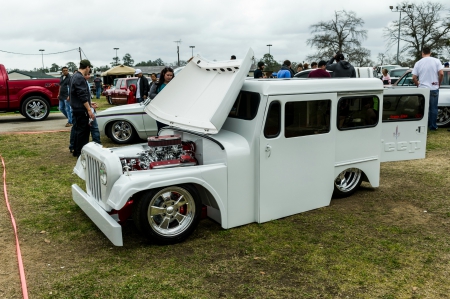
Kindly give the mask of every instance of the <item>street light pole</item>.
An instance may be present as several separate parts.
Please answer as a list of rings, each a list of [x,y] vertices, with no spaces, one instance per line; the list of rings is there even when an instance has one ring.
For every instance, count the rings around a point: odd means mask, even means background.
[[[411,5],[405,5],[401,7],[397,6],[396,5],[396,10],[393,10],[394,7],[393,6],[389,6],[391,12],[399,12],[398,34],[398,38],[397,55],[397,63],[399,66],[399,51],[400,39],[401,21],[401,13],[404,12],[408,12],[414,7]]]
[[[43,52],[46,50],[43,49],[38,50],[41,51],[41,52],[42,56],[41,54],[42,58],[42,71],[44,74],[44,67],[43,56]]]
[[[193,57],[193,48],[194,50],[195,46],[189,46],[192,50],[192,56],[190,57]]]
[[[271,44],[266,45],[269,47],[269,56],[270,54],[270,47],[273,45]]]
[[[118,56],[117,51],[119,48],[113,48],[116,52],[116,58],[115,56],[116,63],[116,67],[118,64],[118,58],[117,54]]]

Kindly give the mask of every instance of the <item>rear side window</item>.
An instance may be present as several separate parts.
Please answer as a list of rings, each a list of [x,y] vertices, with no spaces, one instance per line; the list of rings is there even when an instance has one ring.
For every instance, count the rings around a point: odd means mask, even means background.
[[[415,86],[414,82],[412,80],[412,73],[410,72],[401,78],[397,84],[399,86]]]
[[[385,122],[405,121],[414,120],[419,120],[423,118],[425,105],[425,98],[421,95],[401,95],[399,96],[384,96],[383,103],[383,108],[382,121]]]
[[[330,114],[331,100],[316,100],[312,101],[287,102],[285,105],[285,137],[288,138],[311,135],[327,133],[330,131]]]
[[[250,92],[244,91],[240,91],[240,92],[228,116],[233,118],[237,118],[246,120],[250,120],[254,119],[257,113],[260,101],[260,97],[259,93]]]
[[[274,138],[278,136],[281,130],[281,106],[280,102],[276,101],[272,102],[271,102],[269,107],[265,125],[264,128],[264,136],[267,138]]]
[[[130,79],[132,80],[127,80],[127,85],[128,87],[133,84],[136,85],[137,83],[137,79]]]
[[[373,127],[377,125],[379,116],[379,98],[376,96],[358,96],[354,97],[344,97],[340,99],[338,103],[337,122],[337,126],[339,130],[349,130],[356,129]]]

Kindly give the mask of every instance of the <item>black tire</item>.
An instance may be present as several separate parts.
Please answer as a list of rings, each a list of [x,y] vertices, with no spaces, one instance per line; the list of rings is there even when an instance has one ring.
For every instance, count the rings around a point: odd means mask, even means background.
[[[450,107],[446,106],[447,107],[441,106],[443,107],[438,107],[437,124],[438,127],[445,127],[449,125],[450,123]]]
[[[111,96],[106,96],[107,102],[112,105],[113,103],[112,104],[112,100]]]
[[[333,197],[338,198],[342,198],[351,196],[358,189],[362,182],[363,173],[360,169],[356,168],[350,168],[341,172],[337,177],[334,182],[334,186]]]
[[[40,96],[30,96],[22,102],[21,110],[21,114],[25,116],[28,119],[34,121],[40,121],[45,120],[48,116],[50,112],[50,106],[47,100]]]
[[[107,134],[114,143],[120,144],[124,144],[133,142],[136,138],[137,134],[132,124],[127,121],[123,120],[117,120],[108,125]]]
[[[138,230],[153,243],[162,244],[174,244],[183,241],[190,236],[197,226],[200,220],[202,205],[197,192],[191,185],[176,185],[150,190],[142,193],[135,203],[133,209],[133,219]]]

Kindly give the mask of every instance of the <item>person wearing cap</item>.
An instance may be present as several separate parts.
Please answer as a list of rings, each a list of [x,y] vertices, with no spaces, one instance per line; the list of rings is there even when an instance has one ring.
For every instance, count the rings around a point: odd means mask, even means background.
[[[339,77],[356,78],[356,72],[354,68],[349,62],[345,61],[345,57],[342,53],[338,53],[327,62],[326,69],[333,72],[333,77]],[[333,62],[336,60],[336,63]]]
[[[449,68],[449,62],[445,62],[444,64],[444,68]]]
[[[136,90],[135,94],[136,102],[139,103],[147,99],[148,94],[149,90],[149,85],[148,80],[143,74],[141,70],[142,69],[135,69],[135,74],[138,78],[136,85]]]
[[[73,125],[72,129],[74,133],[73,152],[73,157],[80,157],[83,146],[89,142],[90,128],[89,122],[95,119],[95,116],[91,109],[91,95],[86,83],[84,76],[88,75],[91,71],[92,66],[89,60],[85,59],[80,61],[80,65],[78,71],[72,77],[69,90],[70,103],[73,115]]]
[[[308,74],[308,78],[329,78],[332,76],[326,70],[326,66],[327,62],[323,60],[319,62],[318,67],[318,68],[312,71]]]
[[[263,71],[265,67],[264,62],[260,61],[261,62],[258,62],[257,66],[258,66],[257,70],[255,70],[254,74],[254,78],[263,78]]]

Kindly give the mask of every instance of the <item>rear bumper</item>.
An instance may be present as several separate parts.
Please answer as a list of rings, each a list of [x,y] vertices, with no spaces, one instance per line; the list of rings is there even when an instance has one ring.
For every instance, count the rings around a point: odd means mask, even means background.
[[[122,233],[121,229],[121,225],[114,220],[110,215],[97,204],[97,200],[91,197],[81,189],[78,185],[74,184],[72,187],[72,195],[75,202],[96,225],[115,246],[123,246]]]

